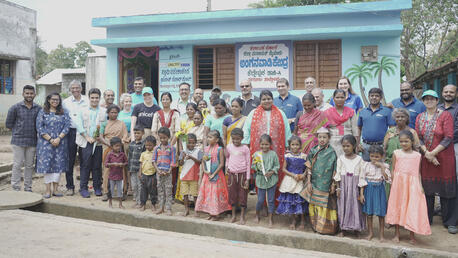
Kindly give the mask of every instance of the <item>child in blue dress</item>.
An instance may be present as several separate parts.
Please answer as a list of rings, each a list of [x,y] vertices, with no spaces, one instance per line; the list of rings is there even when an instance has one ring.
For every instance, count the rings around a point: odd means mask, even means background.
[[[307,156],[301,150],[301,139],[297,136],[292,136],[289,140],[290,153],[286,153],[283,168],[285,175],[279,188],[280,194],[277,199],[279,202],[276,212],[277,214],[290,215],[291,219],[290,229],[294,230],[296,227],[297,216],[300,215],[301,220],[299,228],[304,229],[305,220],[304,216],[308,208],[308,204],[299,194],[304,187],[303,182],[305,177],[304,173],[306,168],[305,164]]]

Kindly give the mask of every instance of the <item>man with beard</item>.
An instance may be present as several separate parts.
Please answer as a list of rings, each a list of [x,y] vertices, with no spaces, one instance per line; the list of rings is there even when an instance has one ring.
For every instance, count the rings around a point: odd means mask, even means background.
[[[134,91],[131,95],[132,99],[132,104],[131,108],[134,108],[135,105],[139,104],[144,102],[142,91],[145,86],[144,85],[144,78],[139,76],[134,79]],[[156,105],[158,105],[157,101],[154,96],[154,93],[153,96],[153,103]]]
[[[365,162],[370,162],[368,150],[372,145],[377,145],[382,147],[384,138],[387,130],[389,126],[395,126],[395,123],[392,118],[392,110],[386,107],[381,104],[381,100],[383,96],[383,91],[378,88],[372,88],[369,92],[369,97],[370,105],[360,111],[358,121],[358,126],[361,133],[362,140],[362,144],[358,146],[359,151],[362,151],[362,157]]]
[[[456,172],[458,177],[458,163],[457,165],[458,157],[458,104],[456,103],[457,93],[457,88],[454,84],[450,84],[443,87],[442,95],[444,102],[438,105],[438,109],[448,111],[454,119],[454,136],[453,140],[454,144],[455,156]],[[458,233],[457,223],[458,221],[458,190],[457,195],[455,199],[454,211],[452,216],[453,218],[449,220],[455,222],[455,225],[448,225],[448,232],[452,234]]]
[[[409,111],[410,115],[409,127],[415,129],[416,117],[422,112],[426,111],[426,107],[421,101],[414,97],[413,92],[413,88],[409,82],[403,82],[400,86],[400,97],[392,101],[392,105],[388,104],[388,107],[400,108],[404,108]]]
[[[7,117],[5,122],[6,128],[12,130],[11,144],[13,152],[13,163],[11,181],[13,190],[20,191],[21,189],[22,166],[24,165],[24,191],[32,192],[32,177],[37,141],[36,119],[41,107],[35,103],[33,101],[36,95],[34,86],[29,85],[23,86],[23,96],[24,100],[10,107],[8,111]]]

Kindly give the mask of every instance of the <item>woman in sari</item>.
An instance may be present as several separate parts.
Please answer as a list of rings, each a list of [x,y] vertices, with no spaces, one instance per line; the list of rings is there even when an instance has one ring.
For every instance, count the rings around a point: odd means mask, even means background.
[[[333,94],[333,98],[335,105],[324,112],[329,120],[330,126],[330,131],[331,135],[330,144],[332,146],[338,157],[343,154],[343,150],[341,144],[341,140],[343,136],[349,134],[354,136],[359,143],[360,139],[359,130],[357,124],[357,117],[355,112],[352,108],[345,106],[345,91],[341,89],[336,89]]]
[[[243,102],[240,98],[236,98],[232,100],[231,105],[232,116],[226,117],[224,121],[223,122],[223,139],[225,146],[226,146],[231,143],[232,143],[231,134],[232,130],[235,128],[243,128],[244,122],[245,124],[246,117],[241,114],[241,112],[243,108]]]
[[[250,157],[257,151],[260,150],[260,139],[262,134],[268,134],[272,139],[272,148],[277,154],[281,165],[284,163],[284,157],[289,138],[291,137],[290,127],[286,116],[283,111],[274,105],[273,104],[273,95],[271,91],[267,90],[263,90],[260,94],[261,104],[249,114],[245,122],[243,130],[244,132],[244,138],[241,144],[248,144],[250,148]],[[279,179],[277,185],[281,184],[284,174],[281,168],[278,174]],[[276,191],[275,199],[277,199],[280,191]]]
[[[426,107],[426,111],[418,115],[416,121],[416,130],[421,143],[420,149],[423,154],[421,161],[421,178],[427,203],[429,221],[431,225],[433,221],[434,205],[435,195],[439,193],[442,213],[442,222],[445,227],[452,226],[456,226],[456,219],[454,222],[453,215],[456,192],[456,178],[453,139],[454,130],[453,117],[449,112],[437,109],[439,98],[438,94],[432,90],[427,90],[422,94],[422,99]]]
[[[309,214],[313,230],[321,234],[336,234],[338,226],[337,213],[337,201],[335,193],[336,188],[333,178],[336,172],[337,155],[329,143],[330,134],[327,128],[321,128],[317,131],[318,145],[312,148],[308,155],[306,164],[308,173],[307,176],[306,186],[300,194],[303,198],[309,202]]]
[[[175,134],[180,128],[179,119],[179,111],[170,108],[172,101],[172,97],[169,92],[165,92],[161,94],[161,99],[162,109],[158,111],[154,114],[151,129],[153,135],[158,141],[158,131],[160,127],[167,127],[170,131],[172,137],[171,144],[174,145],[176,141]]]
[[[328,126],[327,125],[328,120],[323,112],[315,108],[315,100],[314,96],[310,93],[306,93],[302,98],[302,103],[304,111],[299,112],[296,116],[294,134],[301,138],[302,144],[302,152],[307,155],[311,149],[318,144],[318,140],[316,137],[316,132],[319,128]]]

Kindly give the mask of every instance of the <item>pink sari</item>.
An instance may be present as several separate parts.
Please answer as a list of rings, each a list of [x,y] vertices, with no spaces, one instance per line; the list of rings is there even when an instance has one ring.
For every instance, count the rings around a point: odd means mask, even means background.
[[[328,123],[328,120],[325,114],[321,111],[317,109],[313,109],[312,111],[308,112],[304,112],[300,117],[297,124],[297,135],[301,138],[302,142],[302,153],[308,154],[311,149],[318,144],[318,140],[316,136],[316,132],[319,128],[323,127],[327,127]]]

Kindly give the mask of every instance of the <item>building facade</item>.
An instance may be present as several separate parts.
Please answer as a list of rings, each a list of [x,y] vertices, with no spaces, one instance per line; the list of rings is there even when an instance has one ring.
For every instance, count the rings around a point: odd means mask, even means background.
[[[91,40],[92,44],[107,47],[106,68],[106,87],[114,90],[118,94],[133,91],[133,80],[137,75],[146,78],[146,84],[152,87],[157,97],[162,92],[167,91],[177,95],[179,82],[189,82],[193,88],[211,89],[217,85],[231,95],[236,96],[240,94],[239,82],[245,79],[252,81],[254,90],[269,89],[275,90],[275,82],[281,77],[287,78],[294,95],[302,96],[304,92],[304,79],[310,76],[316,79],[318,87],[323,88],[328,98],[342,75],[350,77],[354,89],[367,105],[367,91],[373,87],[383,88],[387,101],[399,96],[400,72],[400,37],[402,30],[400,17],[401,11],[411,8],[411,0],[392,0],[387,1],[309,6],[203,12],[96,18],[92,22],[93,26],[106,28],[106,38]]]

